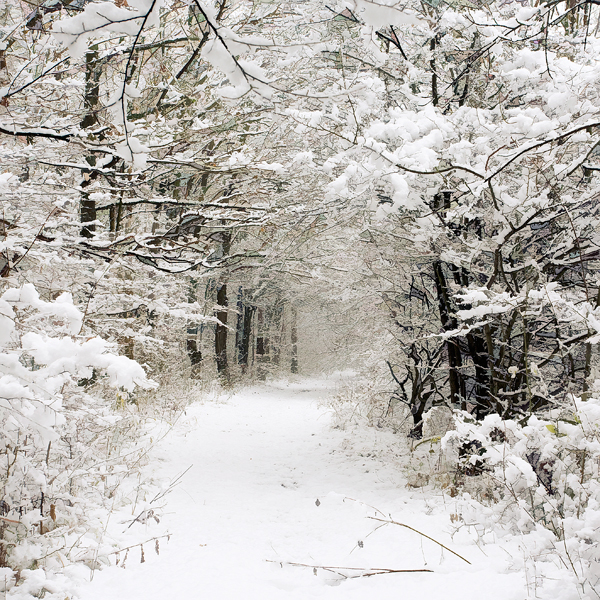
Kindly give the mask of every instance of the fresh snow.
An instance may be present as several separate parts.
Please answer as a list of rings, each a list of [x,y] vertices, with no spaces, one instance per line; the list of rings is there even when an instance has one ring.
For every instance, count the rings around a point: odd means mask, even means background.
[[[332,428],[332,417],[321,401],[333,390],[335,383],[304,380],[298,383],[280,383],[250,388],[218,401],[192,405],[170,434],[157,445],[146,476],[163,482],[165,487],[188,467],[192,467],[164,499],[160,525],[152,519],[134,523],[127,531],[133,542],[170,532],[172,538],[160,540],[160,556],[155,555],[153,541],[145,545],[145,563],[140,563],[140,548],[131,549],[124,568],[113,566],[95,572],[93,581],[79,588],[80,600],[185,600],[189,598],[262,600],[291,598],[398,599],[522,600],[535,594],[535,580],[526,576],[518,540],[509,537],[504,545],[489,534],[484,541],[475,525],[453,523],[451,517],[457,510],[457,501],[440,490],[407,487],[404,436],[367,427],[347,431]],[[349,579],[321,569],[291,566],[288,562],[319,566],[404,569],[430,569],[434,572],[388,574]],[[414,532],[395,525],[384,525],[370,518],[387,516],[421,531],[470,561],[471,565]],[[345,570],[345,576],[362,572]]]

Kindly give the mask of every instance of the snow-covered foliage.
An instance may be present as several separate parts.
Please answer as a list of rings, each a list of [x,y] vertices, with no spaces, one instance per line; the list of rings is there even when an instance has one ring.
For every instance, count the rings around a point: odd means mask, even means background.
[[[600,429],[600,400],[595,396],[586,401],[570,396],[568,408],[553,411],[543,418],[531,416],[525,424],[490,414],[478,423],[467,413],[455,414],[456,429],[447,433],[441,441],[444,457],[457,468],[456,479],[484,479],[484,483],[475,497],[463,503],[463,519],[476,518],[483,526],[503,530],[505,534],[522,535],[525,547],[539,561],[560,562],[569,573],[567,577],[577,583],[582,598],[594,597],[600,578],[595,548],[600,506]]]
[[[374,294],[388,312],[392,342],[383,344],[377,327],[374,342],[392,362],[400,396],[415,414],[415,436],[419,436],[423,413],[433,404],[450,404],[483,418],[489,412],[512,417],[563,403],[565,387],[585,397],[595,376],[598,275],[596,226],[598,181],[596,168],[597,118],[597,38],[589,33],[587,17],[559,4],[538,8],[495,2],[482,7],[429,4],[422,9],[420,23],[376,30],[370,20],[369,3],[351,7],[339,21],[339,55],[329,52],[349,92],[347,98],[329,98],[326,110],[290,113],[304,132],[316,131],[337,147],[337,153],[328,157],[321,168],[332,177],[324,200],[339,207],[335,217],[329,212],[331,226],[368,204],[372,218],[349,238],[349,253],[360,243],[363,271],[351,282],[365,294]]]
[[[298,347],[303,348],[310,368],[359,366],[372,377],[363,407],[358,392],[341,410],[341,420],[361,416],[371,423],[403,430],[392,415],[411,416],[411,438],[421,438],[428,411],[435,406],[463,412],[462,428],[511,427],[513,461],[504,476],[520,500],[535,487],[530,461],[517,440],[544,435],[548,445],[531,451],[567,481],[578,463],[561,444],[592,444],[588,428],[580,439],[561,425],[574,393],[579,398],[571,426],[583,430],[583,406],[595,407],[600,329],[599,151],[600,20],[594,3],[434,0],[242,1],[169,0],[47,1],[30,11],[17,1],[6,0],[0,29],[0,188],[2,207],[0,226],[0,326],[8,464],[6,510],[9,525],[41,510],[47,529],[46,498],[72,492],[77,478],[59,460],[85,461],[96,445],[121,424],[108,407],[138,400],[132,387],[148,384],[137,357],[158,381],[218,374],[227,382],[232,374],[266,376],[285,361],[298,372]],[[570,506],[581,518],[595,507],[569,483],[555,512]],[[460,470],[497,469],[490,444],[474,438],[469,449],[488,450]],[[34,466],[25,472],[15,469],[26,456]],[[547,527],[561,535],[549,507]],[[591,484],[582,465],[580,487]]]
[[[108,542],[102,541],[102,525],[112,505],[118,508],[122,500],[119,485],[135,461],[128,457],[131,429],[137,427],[127,411],[115,412],[121,394],[138,386],[148,388],[154,385],[137,362],[115,353],[113,347],[100,337],[80,336],[83,315],[66,292],[52,301],[43,301],[32,284],[26,284],[19,288],[8,288],[0,298],[0,421],[1,425],[0,448],[6,467],[0,476],[1,502],[0,528],[2,535],[1,567],[9,567],[19,576],[23,570],[41,567],[52,570],[73,562],[81,562],[92,568],[105,559],[99,549]],[[84,381],[93,377],[105,378],[114,391],[112,399],[89,395],[82,386]]]

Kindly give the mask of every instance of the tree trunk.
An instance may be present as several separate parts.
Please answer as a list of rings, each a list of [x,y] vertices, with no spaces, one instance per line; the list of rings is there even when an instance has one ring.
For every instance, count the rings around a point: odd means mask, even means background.
[[[198,339],[198,332],[199,328],[198,324],[193,321],[188,321],[187,326],[187,332],[186,349],[191,365],[191,378],[195,379],[199,378],[199,366],[202,361],[201,345]],[[188,299],[190,303],[197,301],[197,291],[198,281],[191,277]]]
[[[446,341],[449,371],[450,400],[453,405],[460,406],[462,410],[466,410],[466,386],[460,370],[462,366],[462,360],[461,351],[458,343],[458,339],[450,339]],[[438,301],[441,324],[445,331],[449,331],[457,328],[457,322],[455,318],[451,316],[449,292],[447,282],[443,270],[443,263],[440,261],[436,261],[433,266],[435,283]]]
[[[433,106],[437,106],[439,102],[438,83],[438,77],[436,69],[435,52],[437,44],[437,35],[431,39],[430,44],[431,57],[430,62],[430,66],[432,74],[431,89],[432,87],[432,102]]]
[[[490,392],[490,369],[487,345],[483,337],[469,332],[466,336],[469,349],[469,353],[473,361],[475,368],[475,382],[474,389],[476,408],[476,415],[479,420],[494,410],[491,399]]]
[[[218,287],[217,294],[217,303],[219,307],[217,311],[216,315],[220,322],[216,324],[215,341],[215,354],[218,373],[222,376],[228,378],[227,337],[228,330],[227,327],[228,313],[227,284],[223,284]]]
[[[297,312],[295,308],[291,308],[291,373],[297,374],[299,369],[298,361],[297,338]]]
[[[246,372],[249,362],[249,352],[251,345],[250,343],[252,335],[252,323],[255,307],[246,305],[244,308],[244,316],[242,333],[238,357],[239,364],[242,365],[242,373]]]
[[[97,45],[93,45],[86,54],[86,62],[85,81],[86,81],[84,102],[85,114],[80,125],[82,129],[91,128],[98,124],[98,115],[100,92],[100,80],[102,69],[98,64],[99,57]],[[82,224],[81,235],[87,238],[93,237],[96,227],[93,223],[96,219],[96,202],[90,198],[89,194],[82,191],[80,203],[80,220]],[[84,178],[80,185],[84,191],[98,175],[91,169],[83,172]],[[96,157],[91,155],[85,159],[92,168],[96,165]]]
[[[271,352],[272,356],[272,361],[274,365],[279,365],[280,361],[282,332],[283,320],[283,307],[280,303],[273,311],[272,316],[272,321],[271,325],[273,334],[270,339]]]
[[[241,286],[238,289],[238,294],[236,306],[237,315],[236,326],[235,349],[235,355],[237,364],[241,364],[240,358],[241,356],[241,347],[243,335],[244,317],[243,290]]]
[[[222,276],[221,282],[217,288],[217,301],[218,307],[216,315],[219,321],[215,330],[215,355],[218,374],[229,380],[229,375],[227,349],[227,342],[228,330],[227,326],[228,318],[228,310],[227,285],[228,275],[226,271]],[[220,232],[221,256],[225,257],[230,254],[232,238],[230,230],[224,230]],[[224,192],[224,204],[228,203],[227,197],[233,193],[233,181]]]
[[[264,310],[261,308],[257,308],[257,327],[256,348],[256,352],[257,356],[261,357],[266,354],[264,332]]]
[[[257,311],[257,325],[256,348],[256,362],[257,366],[256,377],[260,380],[265,380],[267,375],[268,371],[265,365],[270,362],[269,349],[269,338],[267,337],[269,325],[268,312],[260,308]]]
[[[109,211],[109,231],[112,233],[117,233],[120,231],[123,218],[123,205],[122,198],[123,194],[121,192],[121,197],[118,203],[110,206]]]
[[[190,360],[191,366],[191,379],[199,379],[199,366],[202,361],[202,354],[200,346],[197,339],[194,337],[188,337],[186,344],[186,348],[188,356]],[[188,335],[190,335],[190,329],[188,329]],[[194,329],[194,334],[196,333],[196,329]]]
[[[583,381],[582,396],[582,400],[586,401],[589,400],[591,394],[589,382],[591,373],[592,357],[592,344],[588,342],[585,345],[585,357],[584,370]]]

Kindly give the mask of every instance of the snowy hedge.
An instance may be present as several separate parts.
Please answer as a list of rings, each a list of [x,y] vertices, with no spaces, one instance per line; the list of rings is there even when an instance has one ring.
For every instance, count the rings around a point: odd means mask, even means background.
[[[489,415],[477,423],[469,413],[455,413],[456,429],[447,433],[442,439],[442,452],[457,468],[458,477],[480,475],[490,484],[480,499],[466,497],[464,519],[472,518],[494,529],[501,527],[513,534],[523,536],[523,545],[536,554],[535,560],[556,560],[570,571],[585,597],[600,583],[600,566],[597,559],[598,530],[600,521],[600,398],[593,397],[586,401],[570,396],[570,409],[556,409],[543,418],[533,415],[525,422],[503,420],[497,415]]]
[[[3,580],[9,588],[18,580],[38,579],[35,568],[59,569],[72,562],[80,562],[93,569],[103,558],[103,530],[108,512],[117,502],[119,488],[136,455],[127,456],[123,451],[135,429],[135,419],[125,411],[114,412],[120,390],[154,386],[138,363],[125,357],[116,355],[106,341],[97,337],[80,337],[83,314],[74,304],[70,294],[64,293],[50,303],[42,300],[33,285],[27,284],[18,289],[10,287],[0,298],[0,452],[3,467],[0,471],[0,566]],[[115,390],[114,401],[88,395],[79,381],[104,377]]]

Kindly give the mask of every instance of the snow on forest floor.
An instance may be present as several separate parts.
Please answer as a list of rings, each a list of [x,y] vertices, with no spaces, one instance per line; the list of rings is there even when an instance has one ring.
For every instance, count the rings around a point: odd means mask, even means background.
[[[455,501],[440,490],[407,487],[401,459],[393,460],[394,453],[403,454],[401,436],[371,428],[354,431],[340,431],[331,427],[331,415],[320,403],[336,383],[305,380],[294,384],[280,383],[249,388],[221,401],[191,405],[173,431],[158,444],[147,475],[167,482],[192,466],[164,501],[160,522],[136,523],[129,529],[138,541],[169,531],[171,541],[161,540],[160,555],[155,555],[153,542],[145,546],[145,563],[140,563],[140,548],[131,549],[125,568],[113,566],[96,572],[93,581],[79,589],[80,600],[184,600],[189,598],[263,600],[290,598],[342,598],[346,600],[376,598],[491,600],[521,600],[536,593],[521,567],[523,561],[517,540],[495,541],[491,533],[481,541],[476,527],[451,521],[457,511]],[[401,569],[429,569],[433,572],[399,573],[346,579],[326,570],[292,566],[289,562],[318,566]],[[470,561],[471,565],[411,530],[369,519],[389,516],[424,533]],[[361,572],[345,570],[347,576]]]

